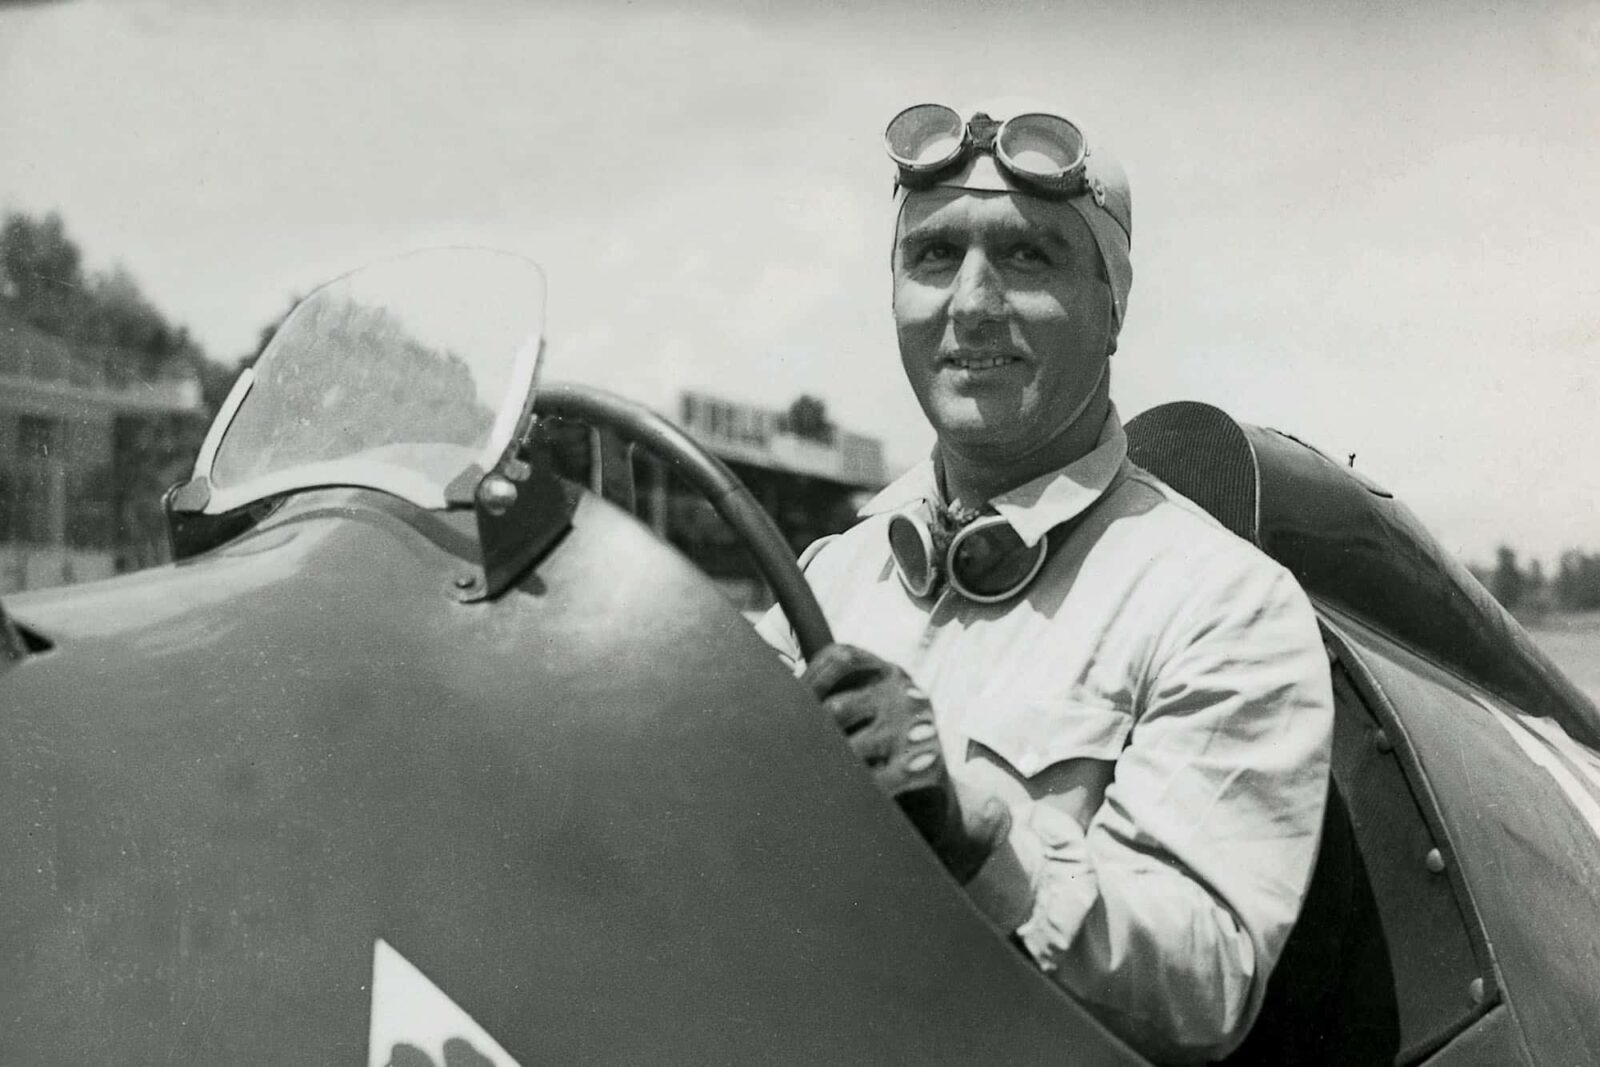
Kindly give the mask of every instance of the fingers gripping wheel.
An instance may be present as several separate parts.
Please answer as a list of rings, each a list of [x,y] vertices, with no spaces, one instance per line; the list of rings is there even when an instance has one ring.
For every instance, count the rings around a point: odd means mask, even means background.
[[[804,657],[810,659],[832,641],[824,615],[780,531],[735,475],[722,463],[680,429],[644,406],[599,389],[567,384],[541,385],[533,406],[538,416],[568,418],[599,428],[608,429],[666,462],[708,500],[745,544],[792,626]]]
[[[846,736],[854,752],[869,766],[879,787],[894,800],[958,881],[965,884],[977,873],[1006,830],[1005,816],[992,810],[965,811],[943,759],[931,702],[902,669],[854,646],[833,643],[811,658],[802,680],[812,688]]]

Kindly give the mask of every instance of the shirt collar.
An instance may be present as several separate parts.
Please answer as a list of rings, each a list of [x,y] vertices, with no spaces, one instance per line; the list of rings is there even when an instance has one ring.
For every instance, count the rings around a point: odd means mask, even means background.
[[[1014,527],[1027,545],[1032,546],[1053,528],[1083,512],[1105,492],[1123,466],[1127,453],[1127,440],[1114,404],[1105,420],[1095,447],[1073,463],[1034,479],[992,498],[988,503]],[[902,510],[923,501],[941,501],[932,457],[921,461],[867,502],[858,513],[864,517]]]

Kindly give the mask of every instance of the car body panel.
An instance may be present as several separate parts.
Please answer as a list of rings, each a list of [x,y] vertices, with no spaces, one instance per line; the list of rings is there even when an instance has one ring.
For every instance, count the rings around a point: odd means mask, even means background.
[[[7,674],[0,734],[0,864],[1,1062],[365,1063],[374,941],[390,943],[523,1063],[722,1062],[1138,1063],[978,914],[855,760],[812,700],[708,581],[627,515],[585,495],[568,535],[521,585],[495,601],[465,604],[451,592],[471,556],[450,551],[454,527],[363,490],[307,493],[219,552],[139,577],[14,599],[14,614],[56,645]]]
[[[1441,854],[1445,874],[1459,880],[1486,937],[1501,990],[1532,1063],[1600,1062],[1600,921],[1600,841],[1553,778],[1517,744],[1489,696],[1381,635],[1349,626],[1361,664],[1403,725],[1403,735],[1391,735],[1391,742],[1413,762],[1446,839]],[[1458,986],[1455,993],[1464,1006],[1472,1002],[1472,992]]]
[[[1432,1067],[1507,1067],[1514,1064],[1534,1064],[1544,1062],[1583,1062],[1579,1061],[1537,1061],[1530,1059],[1519,1043],[1510,1008],[1499,1004],[1481,1016],[1425,1061]]]
[[[1444,832],[1403,742],[1404,726],[1370,684],[1348,627],[1331,622],[1324,608],[1324,634],[1337,657],[1331,668],[1336,709],[1332,758],[1332,779],[1349,812],[1353,838],[1359,847],[1383,946],[1384,967],[1366,976],[1364,981],[1385,981],[1391,987],[1394,1016],[1393,1055],[1401,1062],[1412,1062],[1445,1044],[1492,1004],[1496,985],[1488,951],[1469,898],[1459,884],[1428,869],[1428,852],[1445,845]],[[1485,980],[1485,996],[1476,1004],[1466,997],[1472,981]]]

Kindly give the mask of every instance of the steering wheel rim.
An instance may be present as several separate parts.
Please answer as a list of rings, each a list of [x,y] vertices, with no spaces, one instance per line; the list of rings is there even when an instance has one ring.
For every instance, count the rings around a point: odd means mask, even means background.
[[[673,423],[640,404],[604,390],[580,385],[558,383],[538,386],[533,405],[534,414],[543,417],[565,417],[610,430],[667,463],[708,500],[744,543],[770,587],[795,633],[802,655],[808,660],[833,640],[824,614],[777,525],[726,465]]]

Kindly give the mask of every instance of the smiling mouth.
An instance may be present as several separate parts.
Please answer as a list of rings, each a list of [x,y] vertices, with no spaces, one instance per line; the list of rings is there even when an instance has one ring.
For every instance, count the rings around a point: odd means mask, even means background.
[[[1018,357],[1006,355],[971,355],[967,356],[954,356],[945,358],[941,362],[955,369],[969,371],[983,371],[1021,362]]]

